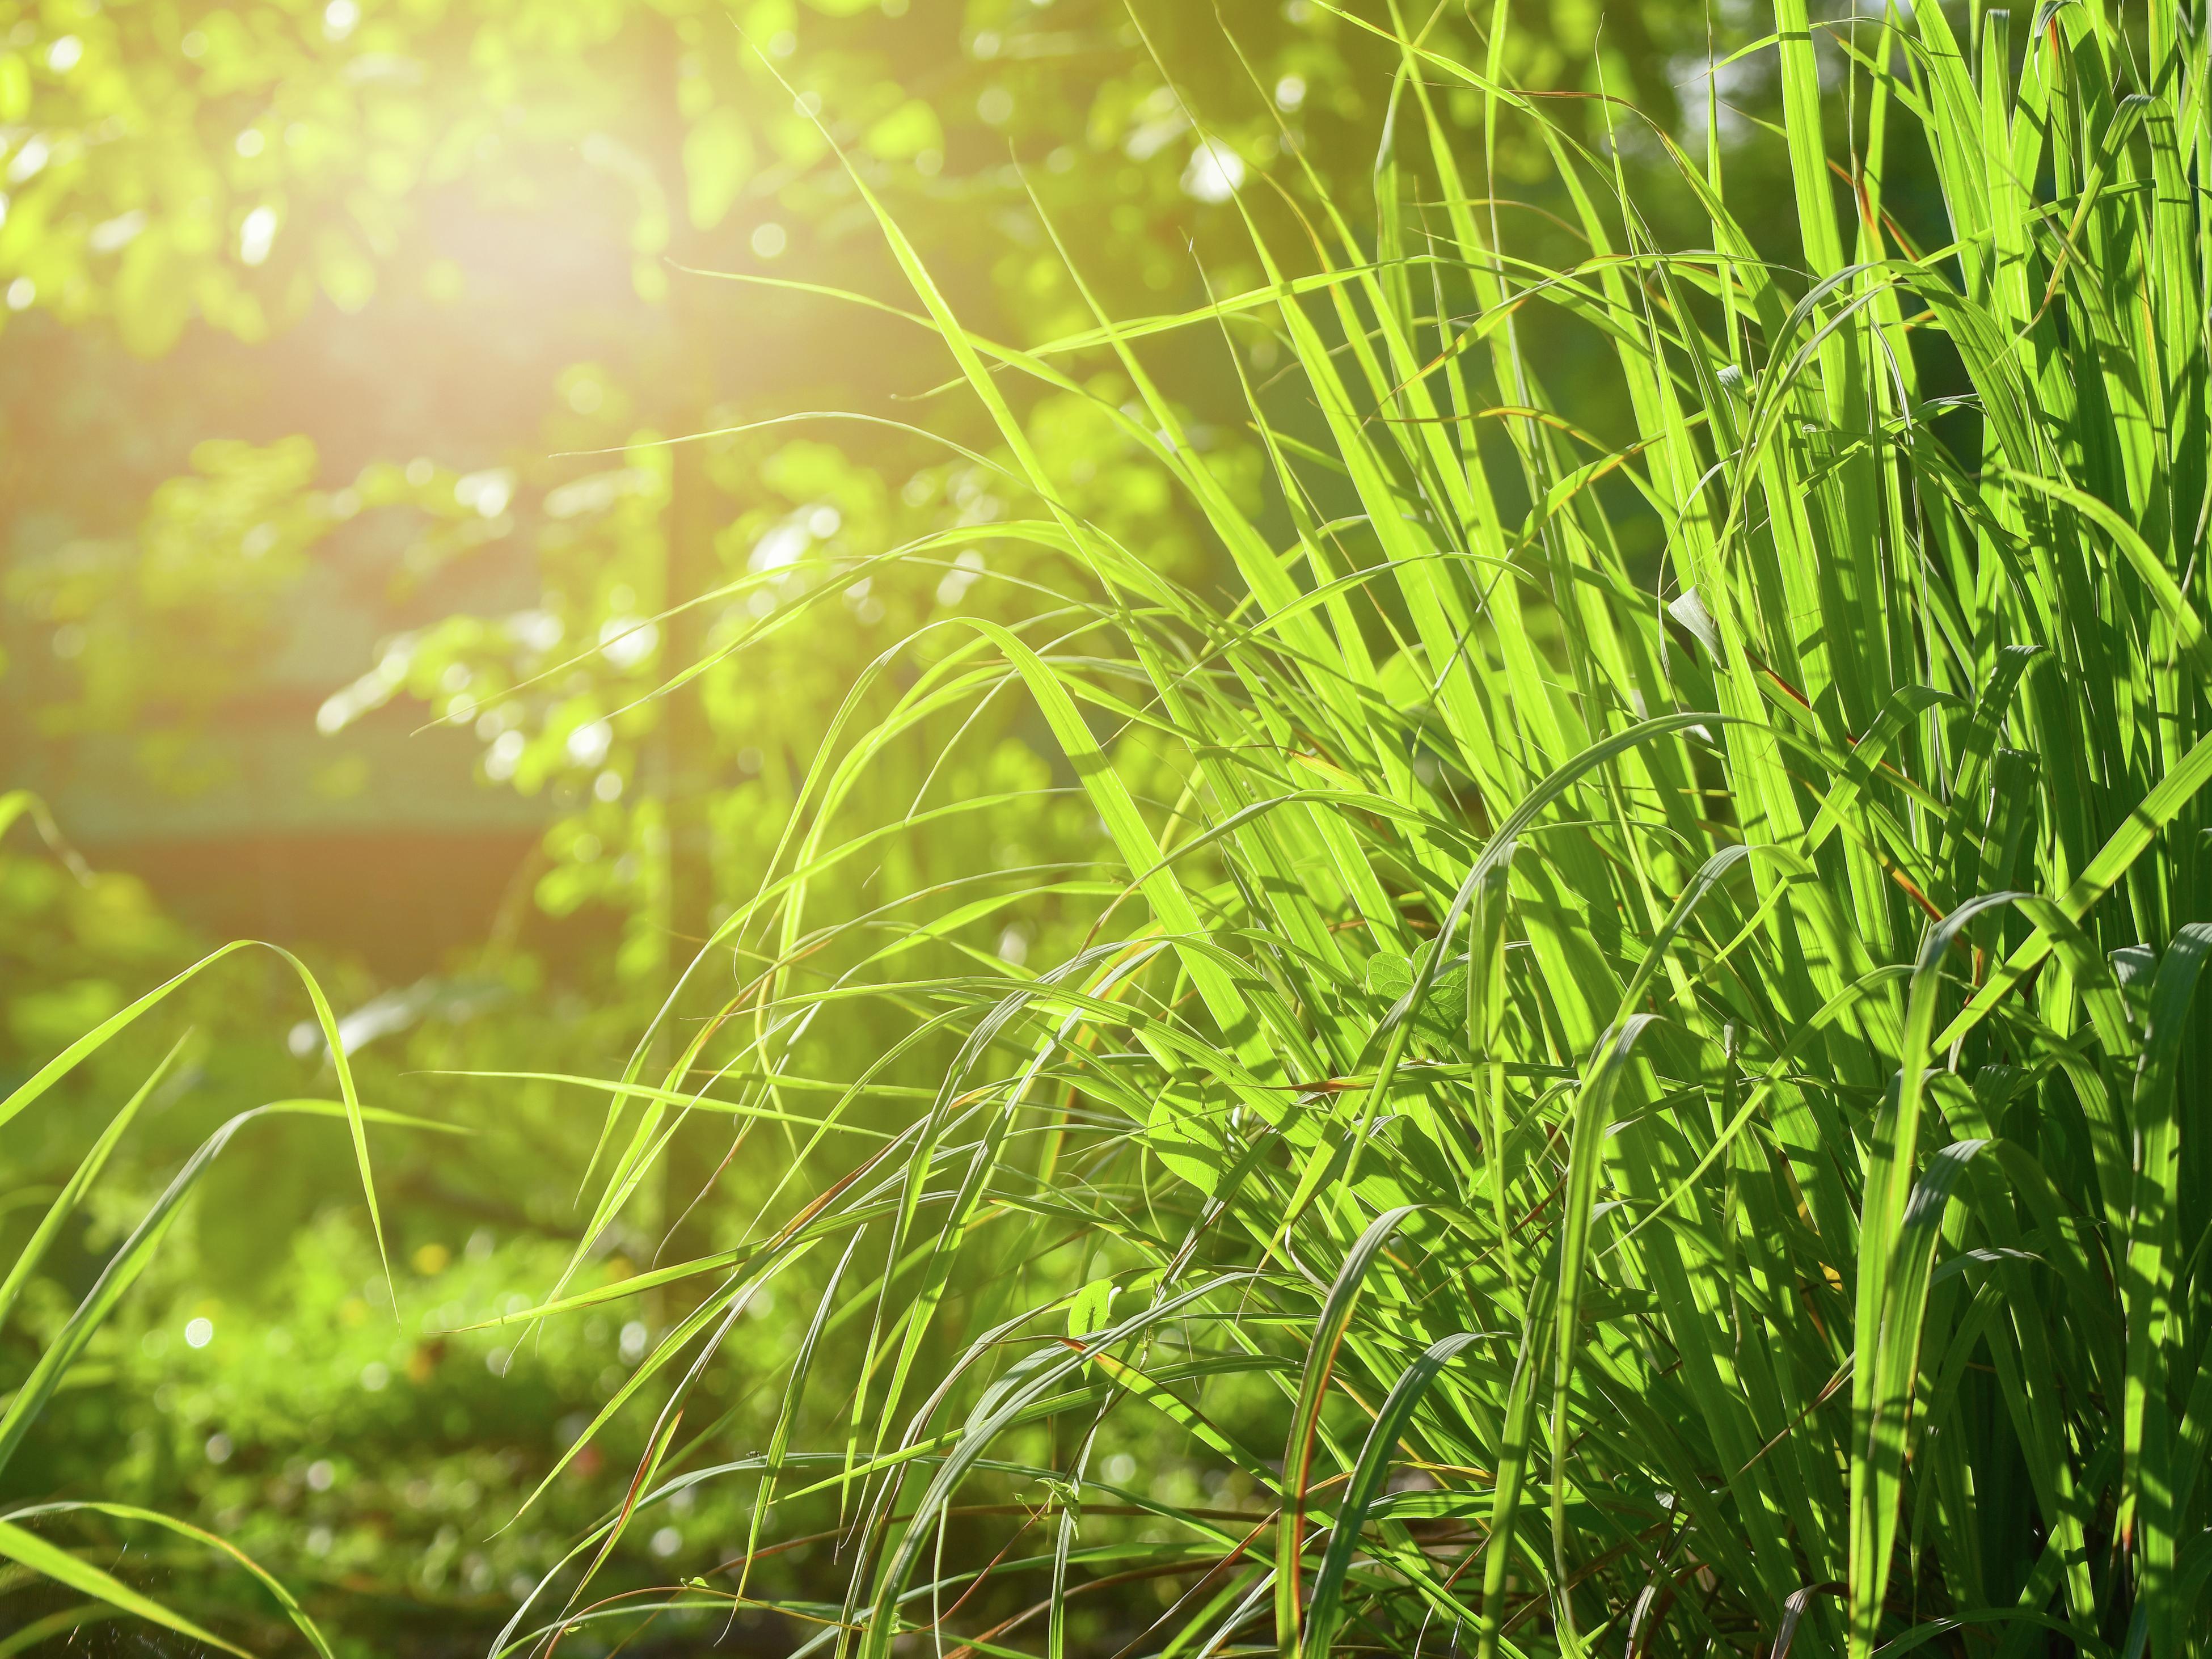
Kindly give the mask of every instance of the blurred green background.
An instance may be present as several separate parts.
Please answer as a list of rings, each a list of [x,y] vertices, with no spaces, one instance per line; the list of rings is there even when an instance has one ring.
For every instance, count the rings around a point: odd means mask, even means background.
[[[1240,212],[1289,246],[1324,194],[1355,224],[1384,134],[1395,50],[1359,26],[1390,7],[1137,0],[0,0],[0,780],[49,804],[56,837],[21,819],[0,846],[0,1085],[17,1082],[75,1036],[222,939],[248,935],[295,949],[333,990],[370,1099],[470,1133],[374,1137],[399,1302],[394,1316],[343,1133],[319,1122],[261,1123],[240,1138],[1,1484],[11,1502],[98,1495],[194,1517],[283,1575],[364,1654],[479,1650],[577,1530],[622,1494],[651,1415],[633,1413],[518,1527],[501,1526],[673,1314],[654,1296],[512,1339],[437,1334],[526,1304],[559,1275],[601,1109],[580,1087],[441,1073],[614,1073],[699,940],[754,881],[848,689],[886,648],[954,614],[1035,615],[1042,603],[990,531],[1007,506],[987,420],[957,394],[942,345],[898,312],[904,290],[854,182],[879,193],[975,331],[1031,345],[1090,325],[1069,259],[1110,315],[1174,313],[1261,281]],[[13,1388],[121,1237],[214,1126],[261,1101],[329,1089],[328,1060],[295,979],[272,958],[235,957],[10,1127],[0,1156],[0,1256],[8,1256],[113,1109],[179,1036],[185,1046],[76,1228],[0,1332],[0,1390]],[[1067,955],[1109,892],[1105,850],[1035,716],[1006,699],[956,728],[915,730],[840,810],[850,822],[896,824],[925,787],[965,806],[832,871],[812,903],[823,915],[973,913],[963,948],[1018,967]],[[1668,216],[1662,135],[1703,151],[1709,66],[1756,35],[1747,10],[1671,0],[1522,0],[1508,72],[1523,85],[1634,100],[1618,154]],[[1197,524],[1081,398],[1034,398],[1024,417],[1073,506],[1201,589],[1226,582]],[[729,1243],[780,1189],[823,1175],[711,1124],[688,1127],[672,1180],[592,1267],[605,1279]],[[1269,395],[1277,343],[1258,327],[1176,342],[1150,362],[1223,479],[1264,506],[1239,376]],[[775,1395],[748,1393],[800,1340],[811,1295],[759,1300],[699,1433],[737,1457],[761,1444]],[[609,1571],[617,1586],[703,1571],[742,1548],[747,1507],[707,1485]],[[125,1524],[77,1532],[247,1621],[272,1617],[256,1593]],[[1497,176],[1527,184],[1512,232],[1533,249],[1575,252],[1542,210],[1548,166],[1505,134]],[[1723,147],[1771,115],[1760,58],[1718,71]],[[70,1599],[0,1572],[0,1632],[27,1630]],[[1569,358],[1552,374],[1601,433],[1626,417]],[[1491,9],[1443,6],[1429,27],[1476,62]],[[820,1543],[772,1558],[792,1582],[842,1583]],[[966,527],[974,544],[881,562],[910,538]],[[730,1648],[787,1652],[791,1632],[737,1621]],[[900,659],[909,676],[956,641],[939,629]],[[1479,156],[1479,107],[1464,92],[1445,100]],[[816,1387],[833,1418],[852,1386],[826,1365]],[[629,1651],[685,1651],[695,1636],[647,1632]],[[1277,418],[1292,434],[1320,422],[1285,392]],[[933,1082],[926,1042],[900,1065]],[[1161,1452],[1147,1478],[1189,1480]]]

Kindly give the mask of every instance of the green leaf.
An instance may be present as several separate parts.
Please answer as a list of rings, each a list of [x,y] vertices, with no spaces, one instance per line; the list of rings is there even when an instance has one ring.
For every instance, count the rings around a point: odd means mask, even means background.
[[[39,1574],[137,1618],[244,1659],[252,1659],[246,1650],[226,1641],[35,1534],[9,1522],[0,1521],[0,1553]]]

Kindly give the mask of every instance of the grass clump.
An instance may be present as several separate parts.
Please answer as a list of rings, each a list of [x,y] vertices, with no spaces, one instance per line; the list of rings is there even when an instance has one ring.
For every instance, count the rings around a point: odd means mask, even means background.
[[[2212,1638],[2206,1030],[2192,1002],[2208,949],[2207,282],[2203,20],[2161,0],[2126,16],[2084,3],[1954,21],[1932,3],[1814,39],[1801,0],[1773,13],[1796,245],[1772,245],[1772,205],[1731,197],[1719,145],[1687,155],[1623,106],[1534,100],[1403,24],[1372,231],[1310,199],[1295,249],[1250,216],[1263,287],[1023,351],[968,334],[887,214],[883,228],[1033,507],[993,534],[1030,542],[1065,577],[1028,626],[979,622],[902,684],[889,718],[839,724],[757,898],[723,922],[695,978],[745,952],[745,988],[700,1022],[689,989],[612,1097],[588,1244],[625,1212],[695,1106],[775,1118],[808,1172],[821,1137],[916,1057],[950,1052],[930,1103],[808,1196],[781,1198],[744,1247],[549,1300],[531,1319],[645,1291],[673,1298],[667,1333],[606,1413],[651,1388],[660,1412],[630,1496],[515,1619],[509,1643],[672,1609],[774,1603],[817,1652],[1431,1653],[2203,1653]],[[809,881],[871,846],[837,811],[878,755],[945,711],[1017,694],[1035,702],[1121,866],[1088,948],[1039,972],[951,951],[967,913],[920,926],[810,918]],[[1058,503],[1009,388],[1081,394],[1096,367],[1134,391],[1112,416],[1206,515],[1243,590],[1215,605]],[[1287,355],[1297,397],[1254,388],[1251,414],[1289,538],[1224,488],[1146,369],[1147,357],[1259,327]],[[727,1570],[651,1601],[592,1605],[589,1571],[659,1504],[702,1479],[752,1482],[754,1517]],[[682,1408],[760,1286],[814,1300],[768,1443],[714,1463]],[[1562,262],[1526,252],[1443,99],[1459,93],[1551,158],[1550,201],[1585,252]],[[1596,342],[1630,418],[1618,442],[1577,428],[1536,345],[1566,331]],[[841,1603],[787,1592],[770,1551],[816,1518],[840,1540]],[[1620,161],[1635,146],[1665,161],[1705,245],[1665,240]],[[908,1035],[879,1053],[824,1056],[854,1001],[902,1010]],[[1910,234],[1895,198],[1917,178],[1941,200],[1940,234]]]
[[[1668,246],[1623,185],[1622,147],[1666,143],[1619,106],[1578,124],[1406,31],[1371,239],[1317,203],[1297,261],[1253,228],[1269,287],[1024,354],[968,337],[910,257],[915,288],[1042,507],[1032,532],[1096,584],[1079,634],[1042,644],[1000,630],[915,702],[1022,681],[1087,789],[1131,884],[1089,951],[1008,992],[967,979],[909,987],[972,1034],[933,1112],[803,1224],[824,1238],[877,1214],[891,1236],[842,1473],[860,1547],[839,1644],[872,1656],[972,1587],[940,1554],[963,1493],[1049,1420],[1056,1511],[1024,1546],[1045,1589],[983,1643],[1040,1629],[1056,1651],[1088,1577],[1153,1571],[1178,1591],[1133,1650],[1700,1652],[1772,1644],[1858,1656],[1921,1642],[2175,1654],[2203,1650],[2211,1383],[2202,1288],[2204,1027],[2189,1013],[2205,950],[2205,328],[2202,23],[2173,7],[1978,14],[1967,38],[1933,4],[1813,42],[1802,4],[1774,14],[1799,246],[1778,256],[1708,155],[1672,155],[1710,246]],[[1053,505],[1001,381],[1063,384],[1083,354],[1114,362],[1142,400],[1124,418],[1207,514],[1249,595],[1213,609]],[[1256,394],[1253,418],[1297,538],[1278,544],[1216,484],[1143,367],[1153,343],[1258,317],[1290,354],[1323,435],[1296,439]],[[1109,1413],[1162,1413],[1253,1494],[1235,1520],[1122,1491],[1166,1523],[1088,1557],[1089,1449]],[[1546,147],[1585,258],[1552,266],[1521,256],[1437,100],[1459,88]],[[1540,312],[1602,340],[1634,425],[1617,447],[1570,431],[1532,338]],[[1884,179],[1920,166],[1940,190],[1948,241],[1917,247],[1888,213]],[[1042,1299],[1035,1275],[979,1271],[1059,1248],[1087,1256],[1087,1288]],[[1834,49],[1851,86],[1849,166],[1832,155],[1818,57]],[[1180,779],[1171,811],[1143,802],[1108,728]],[[787,972],[766,994],[763,1044],[818,1004]],[[931,1347],[957,1291],[964,1346]],[[795,887],[732,921],[764,927]],[[1630,551],[1656,518],[1662,556]]]

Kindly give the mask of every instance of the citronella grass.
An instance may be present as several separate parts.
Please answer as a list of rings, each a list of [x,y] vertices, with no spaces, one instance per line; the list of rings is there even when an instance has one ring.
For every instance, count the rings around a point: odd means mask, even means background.
[[[2199,1197],[2203,1037],[2188,1013],[2206,947],[2203,782],[2206,238],[2196,185],[2207,137],[2202,23],[2162,3],[2133,32],[2087,5],[1978,15],[1966,41],[1933,4],[1835,36],[1863,114],[1848,170],[1828,150],[1817,49],[1800,3],[1774,16],[1801,256],[1772,264],[1740,222],[1713,151],[1676,161],[1711,222],[1707,249],[1661,246],[1612,161],[1488,73],[1400,33],[1395,133],[1370,242],[1320,201],[1297,264],[1253,233],[1272,285],[1170,322],[1117,326],[1026,354],[968,336],[887,216],[892,249],[1041,507],[1030,532],[1095,583],[1098,619],[1141,678],[990,628],[912,703],[1021,680],[1086,788],[1133,887],[1106,944],[1008,993],[972,980],[904,987],[972,1033],[933,1112],[754,1260],[884,1218],[887,1261],[837,1478],[854,1513],[852,1595],[823,1643],[876,1656],[969,1587],[937,1579],[947,1517],[968,1483],[1040,1414],[1065,1418],[1053,1548],[1033,1556],[1041,1610],[973,1642],[1063,1641],[1080,1581],[1086,1427],[1107,1410],[1162,1412],[1266,1498],[1256,1532],[1161,1504],[1165,1528],[1118,1551],[1188,1585],[1133,1650],[1700,1651],[1778,1642],[1859,1656],[1966,1632],[2001,1651],[2201,1652],[2212,1542],[2197,1482],[2212,1422]],[[1068,385],[1084,352],[1114,361],[1141,400],[1127,425],[1206,513],[1251,598],[1231,613],[1201,605],[1055,503],[1000,381]],[[1293,354],[1328,441],[1294,444],[1253,408],[1297,539],[1279,547],[1231,502],[1145,374],[1143,341],[1259,313]],[[1590,256],[1565,270],[1531,266],[1504,240],[1436,100],[1461,88],[1546,144]],[[1611,346],[1637,438],[1613,453],[1577,450],[1520,328],[1534,307],[1564,312]],[[1112,1237],[1121,1291],[1024,1304],[1024,1279],[969,1277],[1021,1230]],[[1916,252],[1884,216],[1885,159],[1909,125],[1933,158],[1953,240]],[[1106,726],[1179,755],[1187,794],[1171,818],[1139,801]],[[796,902],[817,836],[725,934],[802,945]],[[1603,478],[1625,476],[1664,533],[1656,591],[1623,551]],[[1201,1403],[1240,1370],[1279,1394],[1264,1443]],[[765,987],[751,1031],[768,1053],[817,1000],[787,970]],[[883,731],[823,757],[817,818]],[[927,1346],[956,1291],[965,1348]],[[1486,424],[1510,443],[1503,478],[1477,446]],[[1324,525],[1321,498],[1350,487],[1351,520]],[[651,1153],[650,1118],[608,1191]]]

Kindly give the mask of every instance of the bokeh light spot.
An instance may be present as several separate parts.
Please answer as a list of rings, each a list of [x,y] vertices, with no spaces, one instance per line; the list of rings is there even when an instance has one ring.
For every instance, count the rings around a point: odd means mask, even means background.
[[[239,246],[240,261],[250,266],[258,266],[265,262],[270,252],[277,227],[277,218],[275,210],[264,204],[249,212],[241,224]]]

